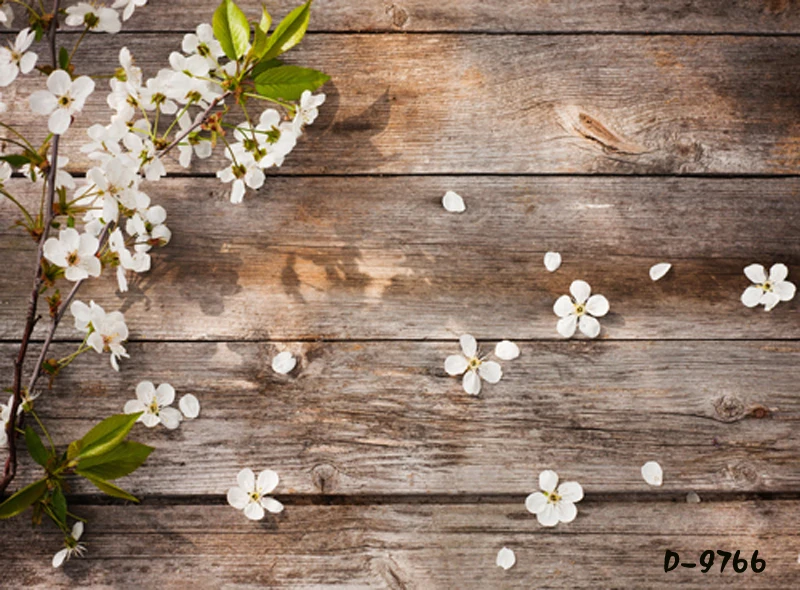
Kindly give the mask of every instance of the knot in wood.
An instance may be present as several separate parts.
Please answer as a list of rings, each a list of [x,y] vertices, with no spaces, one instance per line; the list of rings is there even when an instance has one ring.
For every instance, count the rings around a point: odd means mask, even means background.
[[[733,422],[739,420],[744,416],[745,408],[741,400],[734,396],[724,395],[714,402],[714,407],[717,414],[722,421],[727,422]]]
[[[333,488],[337,479],[338,471],[333,465],[325,463],[317,465],[312,469],[312,479],[315,486],[323,493],[330,492]]]

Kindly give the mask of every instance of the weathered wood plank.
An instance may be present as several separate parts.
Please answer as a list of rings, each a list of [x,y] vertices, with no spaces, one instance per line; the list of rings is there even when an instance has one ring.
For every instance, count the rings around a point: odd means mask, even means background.
[[[330,97],[318,121],[283,168],[286,173],[757,173],[798,173],[799,129],[795,115],[800,88],[800,39],[775,37],[660,36],[332,35],[311,35],[292,59],[322,68],[334,79],[325,89]],[[166,65],[169,52],[180,47],[180,34],[139,34],[117,36],[112,44],[107,37],[93,37],[82,51],[93,56],[85,73],[108,73],[106,64],[115,63],[118,45],[127,44],[150,74]],[[87,161],[76,149],[89,122],[108,119],[104,93],[97,92],[64,141],[73,166],[85,166]],[[8,116],[24,129],[34,126],[26,100],[35,85],[29,76],[7,92]],[[194,172],[211,172],[220,166],[221,156],[197,164]]]
[[[800,505],[795,501],[683,503],[610,503],[585,499],[574,522],[551,530],[540,527],[521,503],[464,505],[397,504],[374,506],[323,506],[291,505],[280,515],[257,525],[227,506],[121,506],[75,507],[90,519],[85,535],[88,551],[86,558],[71,560],[63,569],[55,570],[48,563],[62,541],[50,525],[33,533],[25,519],[0,523],[0,559],[6,588],[145,587],[184,588],[189,580],[194,588],[241,587],[443,589],[457,588],[620,587],[674,588],[681,587],[792,588],[798,584],[796,526]],[[767,564],[763,573],[735,573],[730,562],[720,574],[720,556],[709,573],[680,567],[666,574],[662,569],[666,549],[678,551],[682,561],[695,561],[705,549],[739,551],[749,561],[754,549]],[[515,549],[517,565],[506,572],[495,566],[496,553],[503,545]]]
[[[134,435],[158,449],[142,472],[121,482],[138,494],[223,494],[241,467],[275,468],[282,476],[281,493],[386,494],[419,493],[463,494],[528,493],[535,489],[539,471],[549,467],[581,481],[588,492],[650,492],[639,471],[647,460],[659,460],[665,471],[663,492],[712,491],[790,491],[800,489],[800,472],[796,469],[800,430],[800,402],[795,392],[800,364],[800,342],[523,343],[520,359],[503,363],[505,375],[499,384],[486,386],[478,399],[464,393],[459,379],[447,376],[443,369],[444,358],[458,350],[457,343],[365,342],[361,343],[154,343],[129,345],[132,358],[117,375],[95,352],[84,356],[62,373],[38,406],[64,445],[90,428],[92,419],[120,412],[141,379],[171,383],[180,393],[195,393],[202,402],[201,419],[184,423],[176,432],[138,427]],[[270,359],[281,348],[300,354],[299,368],[289,377],[277,376],[270,367]],[[2,369],[8,373],[15,347],[2,344]],[[72,348],[61,344],[54,355],[65,356]],[[24,469],[29,478],[39,470]]]
[[[800,214],[800,180],[563,178],[275,178],[239,207],[227,203],[226,188],[214,179],[176,179],[149,186],[153,199],[167,208],[174,239],[168,247],[155,253],[153,269],[134,283],[129,294],[117,296],[114,275],[88,285],[80,296],[126,312],[133,339],[186,339],[453,338],[466,331],[483,338],[558,338],[552,305],[574,279],[583,278],[611,301],[611,314],[603,319],[603,337],[626,339],[689,338],[799,338],[798,300],[781,304],[770,313],[745,308],[738,299],[749,282],[741,270],[752,262],[788,264],[795,283],[800,262],[800,241],[796,229]],[[16,273],[0,273],[0,336],[9,339],[21,335],[29,285]],[[34,246],[19,230],[4,230],[0,250],[8,264],[27,278]],[[464,215],[446,214],[439,201],[449,187],[462,192],[469,206]],[[565,263],[557,273],[548,273],[541,262],[545,250],[562,251]],[[656,284],[648,278],[649,266],[665,260],[675,263],[672,272]],[[0,203],[0,227],[8,228],[16,212],[7,201]],[[61,337],[78,336],[66,325]]]
[[[614,0],[553,0],[534,2],[523,0],[444,0],[434,3],[427,0],[402,0],[395,2],[376,0],[330,0],[314,5],[310,27],[314,31],[447,31],[492,32],[611,31],[669,32],[680,31],[707,32],[800,32],[800,13],[796,4],[789,0],[749,0],[730,2],[715,0],[661,0],[657,2]],[[208,21],[219,0],[150,0],[148,8],[138,10],[132,19],[126,23],[125,30],[159,30],[170,31],[191,30],[202,20]],[[275,18],[280,18],[299,4],[300,0],[272,0],[266,3]],[[250,15],[257,15],[261,4],[260,0],[239,0],[238,4]]]

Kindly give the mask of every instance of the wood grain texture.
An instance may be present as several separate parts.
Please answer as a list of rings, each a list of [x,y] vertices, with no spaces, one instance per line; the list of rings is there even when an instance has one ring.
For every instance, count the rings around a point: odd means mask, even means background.
[[[799,173],[800,133],[796,115],[800,93],[800,39],[792,37],[646,36],[344,35],[312,34],[290,60],[324,69],[334,80],[324,88],[330,97],[317,121],[281,170],[285,173],[457,173],[784,174]],[[166,66],[169,52],[180,47],[180,34],[120,34],[110,43],[106,37],[92,37],[80,51],[94,56],[84,73],[108,73],[121,45],[128,45],[149,75]],[[87,166],[87,159],[77,151],[89,122],[109,119],[104,92],[97,91],[63,142],[76,169]],[[37,79],[27,76],[8,91],[9,118],[25,129],[37,129],[26,101]],[[221,154],[197,164],[192,173],[214,173],[224,158]]]
[[[174,179],[149,186],[154,201],[166,207],[174,237],[171,245],[154,253],[154,269],[134,281],[128,294],[117,294],[114,275],[88,283],[80,298],[125,311],[134,339],[382,339],[455,338],[467,331],[485,339],[558,338],[552,305],[574,279],[584,279],[611,301],[611,313],[602,320],[603,337],[619,339],[799,338],[798,300],[781,304],[771,312],[745,308],[738,298],[749,282],[741,271],[749,263],[786,263],[795,282],[799,260],[800,180],[589,178],[275,178],[242,205],[230,205],[226,188],[215,179]],[[27,285],[10,272],[0,274],[0,336],[9,339],[21,334]],[[15,268],[29,268],[33,252],[31,241],[19,230],[9,230],[0,242],[3,256]],[[464,195],[468,208],[464,215],[447,214],[440,204],[442,194],[452,188]],[[561,251],[565,262],[557,273],[548,273],[541,262],[547,249]],[[647,277],[651,264],[672,261],[673,271],[656,284]],[[15,212],[9,202],[0,203],[0,226],[10,227]],[[79,336],[66,324],[59,337]]]
[[[387,32],[430,31],[493,32],[607,31],[674,32],[678,31],[707,32],[732,32],[795,33],[800,31],[800,12],[796,3],[789,0],[692,0],[660,0],[656,2],[640,0],[448,0],[433,2],[428,0],[329,0],[314,2],[310,27],[311,31],[383,31]],[[219,0],[150,0],[148,7],[137,11],[132,19],[126,23],[125,30],[160,31],[193,30],[197,23],[210,20]],[[265,3],[276,21],[300,4],[300,0],[271,0]],[[253,18],[260,13],[261,0],[239,0],[238,4]]]
[[[498,385],[486,385],[478,398],[463,393],[460,380],[444,373],[444,358],[459,351],[457,343],[348,342],[344,343],[154,343],[129,345],[131,357],[118,375],[93,351],[66,369],[39,405],[59,442],[65,444],[89,430],[92,418],[120,412],[141,379],[171,383],[180,394],[195,393],[202,403],[201,419],[184,422],[176,432],[138,427],[134,436],[158,448],[144,469],[121,483],[140,495],[224,494],[241,467],[274,468],[282,475],[280,493],[321,494],[526,494],[536,489],[538,472],[550,467],[582,482],[588,492],[650,492],[639,471],[646,460],[659,460],[665,471],[663,492],[712,491],[791,491],[800,488],[800,473],[794,468],[800,436],[800,403],[795,392],[800,372],[800,344],[764,342],[524,343],[520,359],[502,363],[505,375]],[[290,350],[299,357],[299,366],[288,378],[274,374],[269,363],[278,350]],[[1,345],[3,367],[9,367],[13,346]],[[62,344],[54,354],[65,357],[73,348]],[[492,352],[494,343],[482,343],[484,353]],[[28,477],[39,471],[26,463]]]
[[[800,511],[798,501],[687,503],[683,502],[609,503],[586,498],[579,506],[578,520],[551,530],[540,527],[521,501],[507,504],[447,505],[396,504],[372,506],[319,506],[289,505],[281,515],[253,524],[228,506],[79,506],[74,509],[90,518],[87,558],[72,560],[64,569],[54,570],[48,563],[62,541],[50,526],[34,533],[21,521],[0,523],[0,563],[4,572],[4,587],[42,589],[85,587],[141,588],[157,580],[163,589],[185,588],[189,580],[193,588],[385,588],[389,589],[514,588],[632,588],[709,588],[793,588],[798,584],[796,524]],[[665,549],[678,550],[682,560],[695,562],[704,549],[740,551],[749,559],[755,549],[766,562],[764,573],[734,573],[731,562],[719,573],[720,556],[710,572],[681,568],[665,574],[663,568]],[[505,545],[514,549],[518,563],[506,572],[494,565],[497,551]],[[11,537],[30,549],[21,556],[7,551]]]

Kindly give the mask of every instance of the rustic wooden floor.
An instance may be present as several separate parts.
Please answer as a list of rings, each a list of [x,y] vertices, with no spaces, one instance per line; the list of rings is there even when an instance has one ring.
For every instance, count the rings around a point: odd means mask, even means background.
[[[144,501],[136,507],[102,500],[87,488],[75,488],[76,511],[89,516],[88,556],[54,572],[48,564],[61,539],[52,527],[32,532],[24,519],[0,525],[0,586],[173,588],[316,587],[446,589],[564,587],[800,587],[800,515],[800,297],[768,313],[741,305],[744,265],[783,261],[800,280],[800,5],[792,0],[449,0],[317,0],[307,41],[295,58],[332,74],[322,115],[281,170],[258,194],[233,207],[207,161],[149,191],[168,210],[174,241],[154,257],[154,268],[124,296],[114,295],[111,277],[86,293],[108,308],[124,310],[132,328],[131,357],[118,375],[90,355],[74,365],[48,394],[43,410],[61,440],[80,432],[99,414],[118,412],[143,377],[199,396],[202,417],[174,432],[138,430],[139,438],[158,448],[144,468],[124,483]],[[99,73],[125,44],[152,75],[195,24],[214,9],[216,0],[152,0],[117,38],[93,37],[85,47]],[[1,205],[0,366],[7,373],[21,331],[26,289],[15,272],[33,262],[29,239],[7,228],[12,210]],[[487,348],[503,337],[520,342],[523,356],[507,365],[504,380],[473,399],[442,368],[464,331],[476,335]],[[586,279],[612,302],[600,340],[560,341],[551,305],[576,277]],[[523,506],[545,467],[582,483],[587,493],[574,523],[544,530]],[[244,466],[278,470],[285,513],[254,524],[225,504],[224,493]],[[663,573],[665,549],[695,560],[704,549],[758,552],[768,563],[762,574],[679,569]],[[298,371],[281,378],[268,365],[278,350],[291,350],[301,358]],[[664,487],[650,489],[640,477],[640,465],[653,458],[665,467]],[[445,214],[439,199],[451,188],[466,197],[465,215]],[[23,82],[7,97],[19,122],[30,118],[23,102],[32,85]],[[506,572],[493,565],[504,544],[516,550],[517,566]],[[652,284],[646,270],[660,260],[675,264],[667,278]],[[554,248],[566,261],[556,274],[545,272],[541,256]],[[272,14],[284,15],[293,1],[271,1]],[[73,150],[71,168],[85,170],[86,160]],[[70,131],[65,145],[75,149],[83,134]],[[105,94],[95,93],[89,113],[100,110]],[[690,490],[702,497],[700,505],[685,502]]]

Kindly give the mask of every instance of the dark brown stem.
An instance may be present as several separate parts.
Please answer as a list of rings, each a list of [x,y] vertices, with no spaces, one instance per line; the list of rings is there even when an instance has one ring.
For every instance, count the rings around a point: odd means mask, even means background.
[[[43,222],[42,233],[39,239],[36,266],[25,325],[19,351],[14,363],[14,375],[10,416],[6,429],[8,443],[8,454],[5,464],[3,477],[0,481],[0,493],[4,492],[16,475],[17,465],[17,441],[18,412],[22,402],[22,372],[31,335],[38,319],[37,312],[39,293],[42,283],[42,263],[44,244],[48,237],[53,217],[53,205],[55,193],[55,181],[58,163],[59,135],[53,137],[50,167],[48,174],[48,187]],[[58,67],[56,42],[57,16],[60,6],[60,0],[54,0],[53,15],[48,32],[48,38],[53,69]]]

